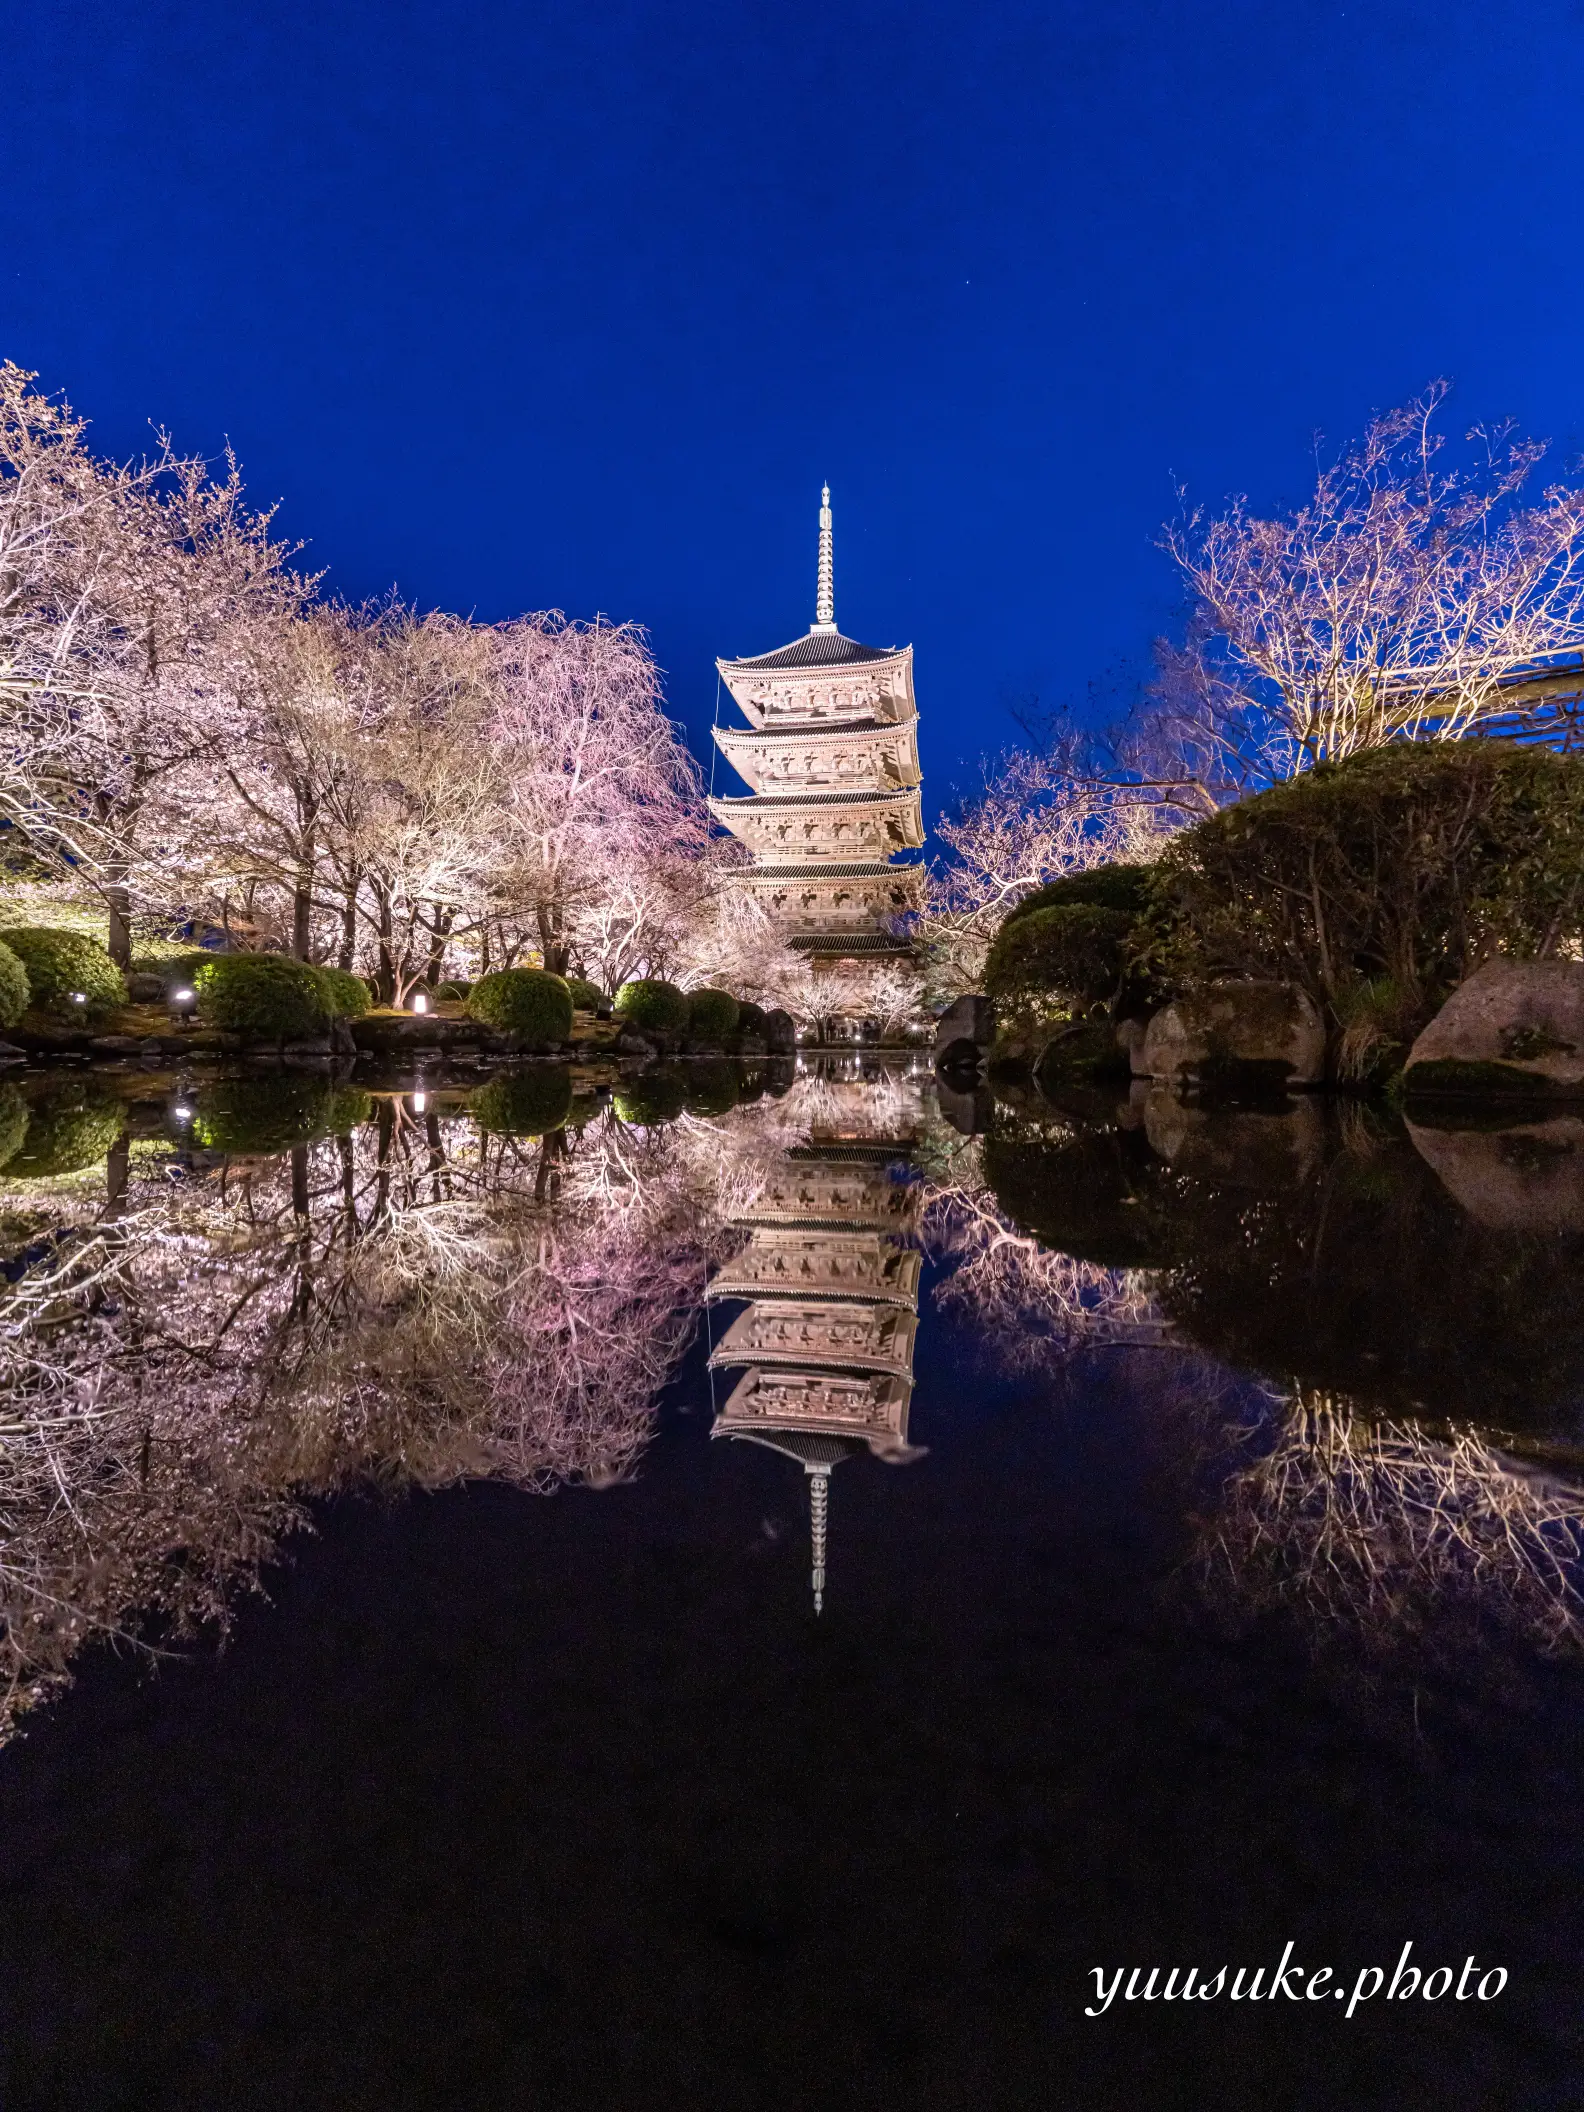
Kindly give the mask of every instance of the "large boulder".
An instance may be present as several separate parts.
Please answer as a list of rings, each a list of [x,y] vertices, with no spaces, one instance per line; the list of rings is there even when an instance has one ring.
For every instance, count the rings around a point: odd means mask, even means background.
[[[989,1056],[996,1039],[994,1006],[989,998],[981,994],[970,993],[959,997],[937,1022],[934,1044],[934,1061],[937,1067],[976,1066]]]
[[[1285,1088],[1317,1085],[1324,1076],[1325,1030],[1318,1011],[1304,992],[1288,984],[1249,981],[1214,983],[1177,999],[1152,1017],[1143,1037],[1130,1051],[1134,1074],[1181,1085]]]
[[[1524,961],[1493,958],[1465,980],[1417,1038],[1409,1054],[1404,1081],[1408,1094],[1447,1093],[1479,1096],[1548,1093],[1584,1094],[1584,963],[1555,959]]]

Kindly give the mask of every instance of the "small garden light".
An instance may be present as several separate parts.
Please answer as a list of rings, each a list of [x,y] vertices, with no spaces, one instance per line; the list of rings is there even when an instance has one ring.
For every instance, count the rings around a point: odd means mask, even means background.
[[[168,1002],[171,1008],[179,1018],[186,1018],[190,1015],[196,1004],[196,991],[191,987],[184,987],[171,991]]]
[[[80,992],[73,992],[71,995],[71,1001],[76,1004],[82,1005],[87,1002],[85,994]]]
[[[415,1013],[421,1015],[426,1013],[428,1009],[428,999],[426,995],[418,992],[413,1001],[413,1009]]]
[[[172,1108],[173,1118],[180,1122],[191,1121],[193,1114],[193,1109],[186,1105],[179,1103]]]

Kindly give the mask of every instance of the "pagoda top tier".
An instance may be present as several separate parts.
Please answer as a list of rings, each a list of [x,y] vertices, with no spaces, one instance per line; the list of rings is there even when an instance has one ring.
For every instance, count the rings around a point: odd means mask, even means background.
[[[832,521],[828,486],[822,490],[815,620],[806,635],[762,655],[717,659],[718,672],[755,730],[876,723],[893,724],[916,716],[912,678],[912,648],[868,646],[839,632],[834,617]]]

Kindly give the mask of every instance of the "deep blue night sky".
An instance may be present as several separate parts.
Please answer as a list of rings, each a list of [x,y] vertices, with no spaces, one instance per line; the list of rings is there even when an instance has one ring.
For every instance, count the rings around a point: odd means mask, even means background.
[[[674,710],[705,749],[717,652],[766,651],[811,620],[817,486],[828,476],[837,513],[837,620],[857,637],[916,643],[928,803],[937,804],[1013,731],[1007,698],[1082,699],[1092,680],[1124,690],[1175,613],[1173,581],[1152,540],[1180,476],[1196,495],[1296,496],[1316,427],[1339,439],[1440,372],[1467,420],[1512,414],[1573,458],[1584,448],[1576,131],[1584,70],[1584,8],[1551,0],[1187,5],[672,4],[77,5],[19,9],[8,22],[0,349],[68,393],[108,452],[135,453],[154,419],[193,451],[235,443],[256,498],[285,497],[284,525],[348,597],[386,590],[493,619],[533,606],[635,618],[651,628]]]

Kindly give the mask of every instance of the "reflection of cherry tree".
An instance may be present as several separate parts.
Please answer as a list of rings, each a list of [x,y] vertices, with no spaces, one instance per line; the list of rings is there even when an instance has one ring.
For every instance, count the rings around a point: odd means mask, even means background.
[[[1496,1451],[1470,1427],[1437,1434],[1412,1423],[1376,1420],[1343,1396],[1308,1389],[1279,1402],[1274,1436],[1265,1428],[1253,1439],[1267,1448],[1231,1479],[1205,1554],[1212,1572],[1230,1570],[1241,1599],[1295,1603],[1350,1632],[1387,1632],[1441,1604],[1470,1598],[1548,1646],[1584,1644],[1584,1603],[1579,1566],[1584,1554],[1584,1491]]]
[[[1167,1341],[1167,1326],[1155,1302],[1150,1271],[1103,1266],[1050,1248],[1017,1227],[1001,1209],[983,1175],[977,1138],[937,1147],[934,1166],[926,1181],[923,1230],[926,1247],[951,1270],[935,1295],[936,1307],[969,1319],[1001,1363],[1013,1369],[1030,1370],[1085,1348],[1157,1346]]]
[[[375,1123],[270,1159],[185,1164],[140,1147],[107,1215],[95,1222],[81,1178],[63,1184],[52,1232],[28,1250],[43,1255],[0,1291],[0,1355],[7,1406],[0,1432],[0,1665],[12,1714],[59,1678],[89,1635],[122,1633],[157,1615],[177,1634],[225,1617],[226,1602],[302,1515],[305,1501],[349,1485],[432,1486],[483,1473],[535,1488],[576,1478],[602,1484],[629,1472],[651,1429],[654,1404],[694,1328],[709,1261],[732,1237],[723,1220],[762,1179],[789,1127],[776,1102],[719,1123],[688,1117],[662,1131],[630,1130],[609,1114],[543,1139],[482,1138],[472,1124],[383,1103]],[[4,1195],[37,1218],[55,1194],[37,1186]]]

